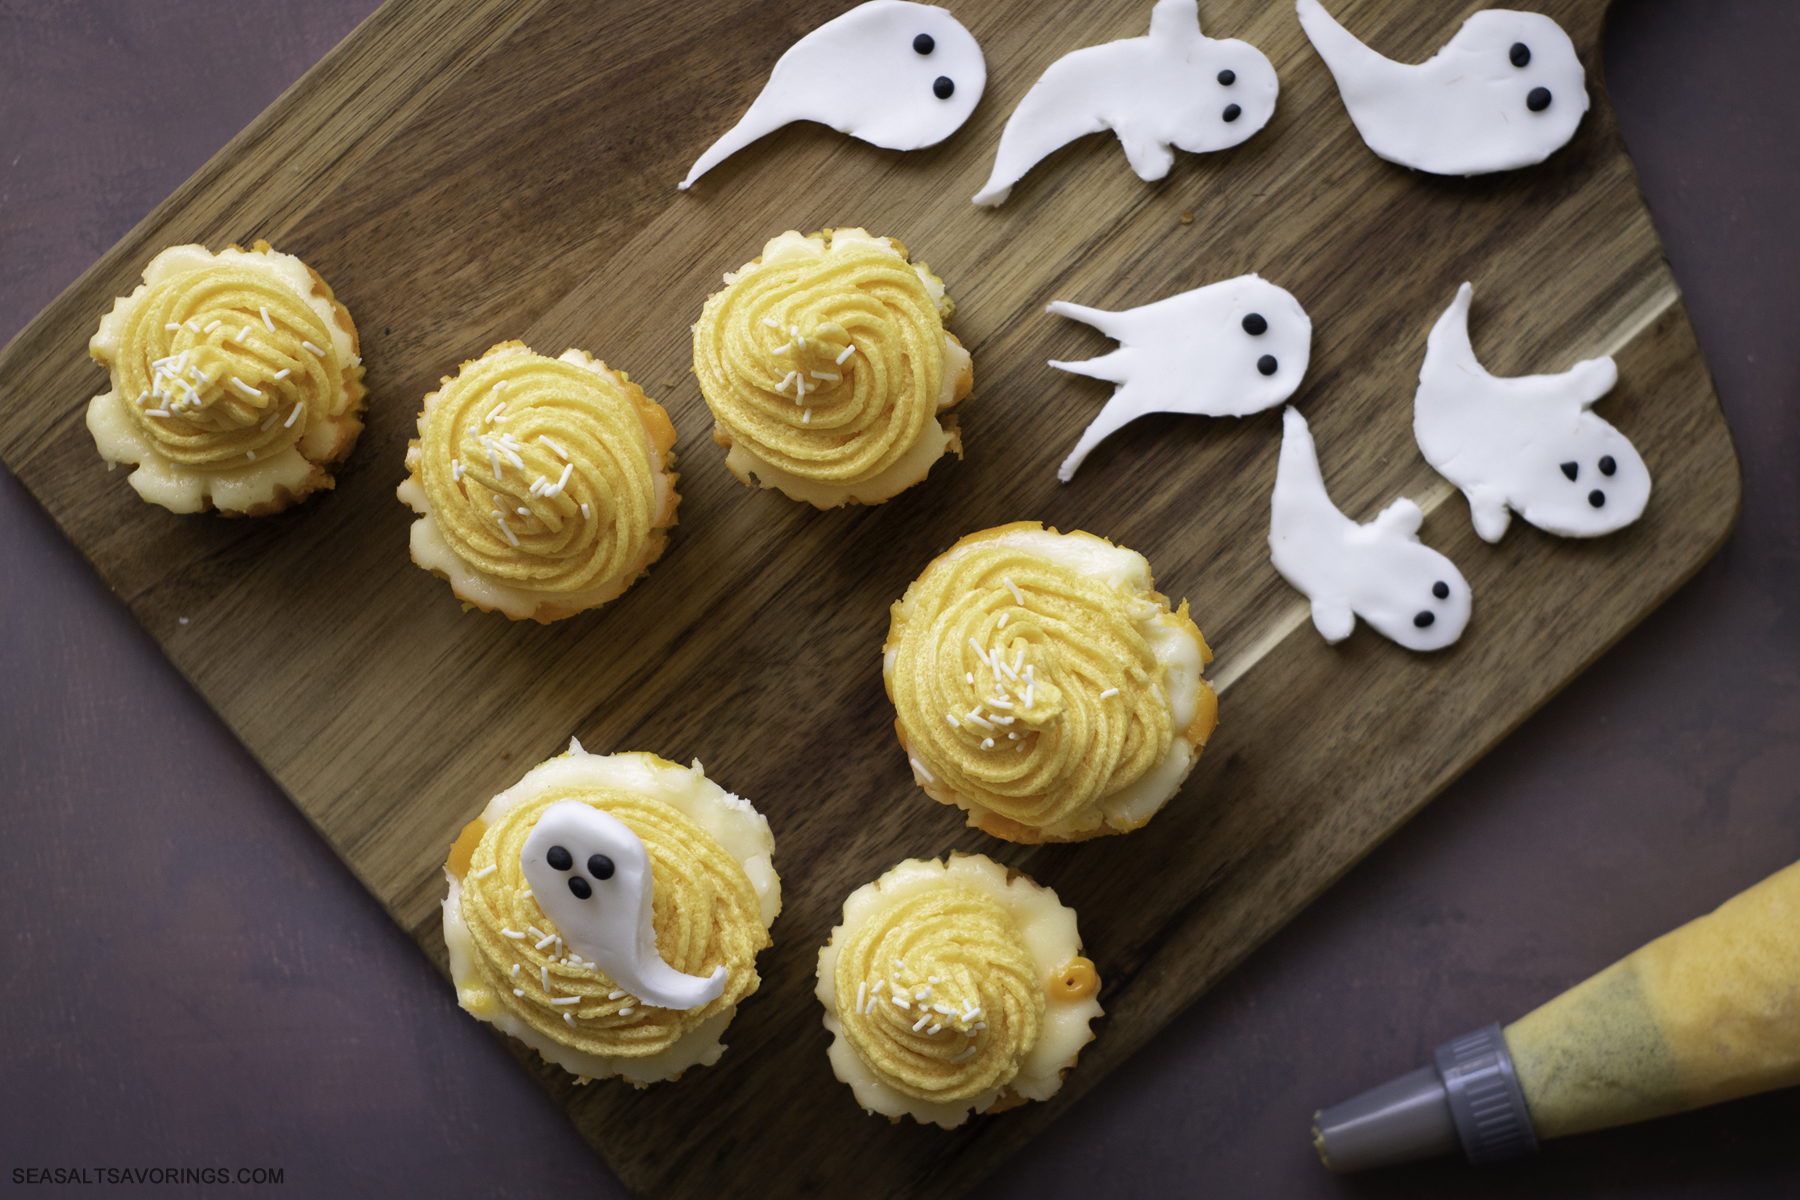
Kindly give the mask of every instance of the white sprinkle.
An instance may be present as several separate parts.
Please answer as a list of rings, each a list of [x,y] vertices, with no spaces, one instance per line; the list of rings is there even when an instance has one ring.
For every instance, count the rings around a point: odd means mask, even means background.
[[[134,402],[136,405],[141,405],[148,399],[150,395],[149,391],[144,391]]]
[[[561,446],[546,435],[539,435],[539,440],[547,445],[565,461],[568,461],[569,457],[567,453]]]
[[[929,998],[933,989],[927,987],[917,989],[912,998],[916,1001],[921,1001]]]
[[[982,1030],[988,1027],[985,1022],[979,1022],[971,1026],[971,1030]],[[978,1013],[981,1010],[977,1010]]]
[[[581,503],[581,509],[584,519],[591,519],[591,514],[588,503]]]
[[[511,976],[515,978],[517,977],[521,969],[521,965],[517,963],[512,965],[511,972]]]
[[[841,381],[841,375],[834,373],[815,371],[809,371],[809,375],[813,378],[829,381]]]
[[[501,477],[501,469],[497,458],[495,449],[491,445],[485,446],[496,481]]]
[[[1005,613],[1002,613],[997,623],[997,628],[1002,629],[1005,627],[1009,619],[1009,614]]]
[[[274,380],[280,380],[285,378],[291,374],[291,369],[285,368],[273,375]]]
[[[965,682],[973,686],[974,681],[974,677],[972,673],[965,673]]]
[[[191,318],[187,320],[186,324],[191,331],[195,332],[200,332],[200,328],[194,319]]]
[[[778,348],[773,352],[778,355],[788,353],[794,349],[792,342],[789,342]]]
[[[291,427],[299,416],[303,407],[298,402],[295,406],[286,422],[284,422],[284,427]]]
[[[796,389],[795,403],[798,405],[806,394],[805,379],[796,372],[794,381]]]
[[[983,665],[988,665],[990,661],[987,653],[976,641],[972,636],[968,639],[971,647],[977,655]]]
[[[942,1030],[942,1023],[933,1024],[926,1032],[929,1035],[936,1035]]]
[[[556,998],[548,1000],[551,1005],[570,1005],[579,1003],[582,997],[576,996],[574,997]]]
[[[940,982],[940,978],[936,976],[929,976],[927,982],[934,985]]]
[[[248,395],[254,397],[260,398],[263,394],[261,391],[248,385],[237,376],[232,376],[231,381]]]
[[[807,408],[803,414],[803,424],[809,424],[812,411],[812,408]]]
[[[981,749],[992,749],[995,743],[992,738],[984,738],[981,744]]]
[[[244,342],[252,329],[251,325],[245,325],[236,336],[236,340],[240,342]]]
[[[542,950],[556,940],[555,935],[547,935],[535,944],[534,949]]]
[[[165,324],[165,331],[174,331],[179,330],[182,326],[176,322],[173,322]]]
[[[215,319],[203,328],[202,334],[209,334],[215,329],[222,325],[222,320]]]
[[[973,1042],[958,1055],[949,1062],[954,1063],[958,1063],[965,1060],[977,1052],[977,1047]]]
[[[256,455],[254,450],[248,450],[246,453],[249,460],[254,462],[256,459]]]
[[[576,1023],[574,1015],[568,1012],[564,1012],[563,1018],[568,1025],[572,1027],[576,1027]]]
[[[463,472],[463,468],[458,459],[452,459],[451,464],[453,482],[460,482]]]
[[[989,663],[994,679],[996,686],[1002,685],[1001,672],[1001,664],[999,649],[996,647],[990,658]]]
[[[965,720],[991,732],[995,729],[994,725],[981,716],[979,705],[973,710],[964,716]]]
[[[930,1014],[928,1013],[918,1020],[912,1027],[912,1031],[916,1033],[928,1023],[931,1019]]]
[[[798,337],[798,329],[797,325],[790,325],[789,330],[791,335]]]
[[[513,994],[517,997],[522,997],[524,994],[523,990],[519,988],[513,988]]]
[[[946,713],[946,719],[953,728],[960,728],[961,724],[952,713]]]
[[[1025,652],[1023,647],[1020,647],[1015,654],[1012,665],[1012,670],[1017,671],[1021,666]]]
[[[933,1004],[932,1010],[943,1015],[955,1015],[955,1009],[941,1004]]]
[[[910,1009],[911,1005],[910,1002],[898,996],[891,996],[890,999],[894,1005],[903,1009]]]
[[[547,994],[551,988],[547,965],[540,964],[540,969],[541,979],[544,990]]]
[[[850,355],[856,351],[854,344],[847,344],[846,348],[839,354],[835,360],[835,364],[842,365]]]
[[[1017,732],[1008,732],[1008,739],[1016,741],[1018,737]]]
[[[1119,694],[1119,688],[1109,688],[1100,694],[1099,699],[1103,700]]]
[[[537,480],[533,482],[529,489],[529,494],[535,497],[548,485],[547,476],[540,475]]]
[[[860,1015],[865,1014],[865,1007],[867,996],[867,986],[866,982],[859,982],[856,1006],[856,1012]]]
[[[511,545],[516,548],[520,543],[502,517],[499,521],[500,527]]]
[[[508,929],[503,928],[501,932],[503,936],[516,940],[525,940],[526,934]]]
[[[184,616],[178,618],[180,625],[186,626],[189,622],[189,618]]]
[[[322,358],[326,355],[324,351],[307,340],[302,343],[304,347],[318,357]]]
[[[270,333],[274,333],[275,329],[266,306],[260,306],[260,311],[263,322]]]
[[[486,423],[492,424],[495,420],[498,414],[502,411],[505,406],[506,401],[501,401],[495,405],[485,417]]]
[[[529,509],[524,507],[520,507],[516,509],[517,514],[523,517],[529,517],[530,513]]]
[[[884,979],[878,979],[872,986],[870,990],[872,996],[886,986],[888,981]]]
[[[260,425],[261,430],[266,431],[271,428],[280,417],[279,411],[271,414],[269,418]]]
[[[148,411],[146,415],[167,418],[172,417],[174,414],[165,407],[161,409],[153,410]]]
[[[765,326],[778,329],[779,327],[779,323],[771,317],[763,317],[762,322]]]
[[[619,1016],[630,1016],[635,1010],[635,1006],[631,1006],[622,1006],[619,1011]]]
[[[1010,701],[992,697],[988,697],[983,701],[988,705],[998,709],[1011,710],[1016,706]]]
[[[558,481],[551,490],[549,494],[560,495],[569,479],[572,471],[572,462],[565,465],[562,473]]]
[[[1028,681],[1022,705],[1026,710],[1032,707],[1035,684]]]
[[[935,778],[915,756],[909,760],[914,769],[929,783],[936,783]]]
[[[775,386],[774,390],[781,393],[795,377],[797,372],[790,371],[783,379],[782,381]]]

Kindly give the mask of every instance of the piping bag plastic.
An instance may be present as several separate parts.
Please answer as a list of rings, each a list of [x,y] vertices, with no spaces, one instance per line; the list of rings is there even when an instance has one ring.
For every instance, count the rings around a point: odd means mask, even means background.
[[[1793,864],[1727,901],[1716,910],[1664,935],[1504,1028],[1496,1024],[1452,1040],[1436,1050],[1434,1063],[1314,1115],[1314,1142],[1323,1162],[1335,1171],[1353,1171],[1463,1150],[1471,1162],[1490,1162],[1533,1152],[1537,1141],[1671,1114],[1800,1083],[1800,863]]]

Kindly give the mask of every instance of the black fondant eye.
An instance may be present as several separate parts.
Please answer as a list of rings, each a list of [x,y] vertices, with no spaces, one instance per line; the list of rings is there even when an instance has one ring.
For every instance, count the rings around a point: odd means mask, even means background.
[[[587,868],[589,873],[599,880],[607,880],[613,876],[615,869],[612,860],[606,856],[599,854],[593,854],[587,861]]]
[[[1263,376],[1272,376],[1278,369],[1278,362],[1274,356],[1265,354],[1257,360],[1257,369]]]
[[[1253,336],[1259,336],[1267,331],[1268,325],[1266,319],[1259,313],[1249,313],[1242,319],[1242,327],[1245,332]]]
[[[1526,102],[1529,110],[1533,112],[1540,112],[1549,107],[1552,101],[1552,95],[1549,89],[1540,86],[1532,89],[1528,94]]]
[[[1219,72],[1217,76],[1217,80],[1220,85],[1227,86],[1231,86],[1235,81],[1235,72],[1229,69],[1224,69]]]
[[[921,33],[915,37],[912,44],[914,51],[921,55],[928,55],[932,53],[935,47],[935,41],[930,34]]]
[[[1528,46],[1521,42],[1514,42],[1509,51],[1509,59],[1516,68],[1523,68],[1529,64],[1531,57],[1531,52]]]
[[[940,99],[949,99],[953,93],[955,88],[954,81],[947,76],[939,76],[933,83],[932,88],[934,95]]]
[[[1450,589],[1447,583],[1443,581],[1438,581],[1433,584],[1432,591],[1433,595],[1440,600],[1447,599],[1450,593]]]
[[[1587,499],[1591,506],[1597,509],[1603,507],[1606,499],[1604,493],[1600,490],[1596,489],[1589,493]]]
[[[1234,103],[1229,105],[1223,110],[1222,119],[1227,123],[1235,122],[1241,114],[1241,107]]]
[[[1571,461],[1560,464],[1560,470],[1568,480],[1573,481],[1577,479],[1579,468],[1578,463],[1574,461]]]
[[[1433,613],[1429,611],[1421,611],[1414,616],[1413,622],[1415,626],[1422,629],[1430,626],[1435,622],[1435,617]]]
[[[546,855],[546,860],[553,869],[560,871],[565,871],[571,868],[573,861],[571,853],[564,846],[556,845],[550,848]]]
[[[1604,476],[1610,477],[1614,475],[1616,471],[1616,463],[1612,456],[1603,456],[1598,462],[1598,468]]]
[[[570,891],[579,899],[585,900],[592,896],[592,890],[587,880],[576,874],[567,880]]]

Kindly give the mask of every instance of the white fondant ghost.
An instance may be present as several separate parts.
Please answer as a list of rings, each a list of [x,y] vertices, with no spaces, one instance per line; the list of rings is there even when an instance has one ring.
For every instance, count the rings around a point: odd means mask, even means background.
[[[1215,40],[1201,34],[1196,0],[1158,0],[1152,9],[1149,35],[1076,50],[1054,62],[1027,93],[1006,123],[989,180],[972,202],[990,207],[1003,203],[1018,180],[1050,153],[1079,137],[1113,129],[1134,172],[1145,181],[1164,178],[1174,162],[1172,147],[1195,153],[1223,150],[1246,140],[1266,125],[1275,107],[1279,82],[1270,61],[1254,46],[1237,39]]]
[[[986,87],[986,63],[976,39],[944,8],[901,0],[870,0],[809,32],[780,57],[763,89],[744,116],[695,162],[680,187],[683,191],[725,158],[774,130],[797,120],[812,120],[885,149],[909,150],[932,146],[952,135],[968,118]]]
[[[1310,599],[1313,624],[1329,644],[1348,638],[1358,617],[1405,648],[1422,652],[1446,647],[1459,639],[1471,615],[1471,592],[1465,579],[1449,559],[1417,539],[1423,513],[1410,498],[1396,499],[1367,524],[1357,524],[1336,508],[1325,490],[1314,441],[1304,418],[1291,406],[1283,413],[1284,430],[1271,506],[1269,541],[1271,561],[1279,573]]]
[[[727,969],[718,965],[710,977],[689,976],[673,969],[659,955],[653,924],[653,875],[643,842],[618,818],[581,801],[563,801],[546,807],[526,840],[521,853],[523,872],[541,909],[553,920],[569,948],[600,967],[615,982],[645,1005],[682,1010],[703,1006],[722,996]],[[569,855],[567,867],[557,867],[557,848]]]
[[[1567,537],[1594,537],[1620,529],[1642,515],[1652,488],[1648,470],[1630,440],[1589,408],[1616,384],[1618,369],[1610,357],[1580,361],[1563,374],[1498,378],[1488,373],[1474,356],[1467,325],[1472,289],[1466,281],[1430,333],[1414,403],[1414,434],[1425,460],[1467,496],[1474,528],[1485,541],[1497,542],[1507,529],[1512,510],[1545,531]]]
[[[1380,55],[1355,38],[1315,0],[1296,0],[1300,24],[1331,72],[1353,123],[1367,145],[1383,159],[1432,174],[1466,176],[1518,168],[1540,162],[1570,140],[1588,106],[1584,71],[1569,37],[1549,16],[1494,8],[1474,13],[1439,52],[1421,65],[1401,64]]]
[[[1058,479],[1067,483],[1085,458],[1104,438],[1137,417],[1153,412],[1240,416],[1266,410],[1288,399],[1299,386],[1310,360],[1311,321],[1290,292],[1249,273],[1117,313],[1055,301],[1045,310],[1086,323],[1121,343],[1118,351],[1080,362],[1048,361],[1058,369],[1116,383],[1115,392],[1058,470]]]

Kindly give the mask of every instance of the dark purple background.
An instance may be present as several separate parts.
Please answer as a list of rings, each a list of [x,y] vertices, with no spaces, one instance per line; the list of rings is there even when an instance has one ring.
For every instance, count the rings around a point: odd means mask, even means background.
[[[1744,460],[1742,523],[1716,561],[1601,661],[982,1188],[982,1195],[1038,1200],[1046,1196],[1800,1196],[1800,1089],[1552,1145],[1531,1165],[1478,1173],[1453,1160],[1340,1180],[1317,1166],[1306,1137],[1310,1112],[1421,1063],[1435,1043],[1493,1019],[1507,1020],[1800,856],[1800,642],[1791,608],[1799,583],[1800,239],[1800,6],[1788,0],[1620,0],[1606,46],[1606,80]],[[0,1189],[30,1166],[282,1166],[287,1196],[623,1195],[621,1187],[318,838],[10,475],[0,470],[0,917]],[[0,1],[0,337],[9,337],[366,15],[374,0],[116,0],[110,3]],[[180,1195],[244,1188],[157,1188]]]

